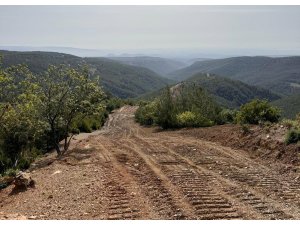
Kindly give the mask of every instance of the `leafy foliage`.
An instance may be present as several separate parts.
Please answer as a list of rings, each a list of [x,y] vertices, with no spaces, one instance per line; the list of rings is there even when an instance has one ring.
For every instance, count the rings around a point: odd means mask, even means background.
[[[76,69],[66,65],[54,66],[50,65],[48,69],[44,74],[37,76],[30,71],[26,65],[18,65],[5,68],[0,67],[0,174],[11,169],[27,169],[32,161],[41,154],[49,149],[55,148],[58,154],[61,155],[67,151],[73,134],[83,131],[89,132],[102,126],[110,111],[122,105],[123,101],[119,99],[106,96],[103,91],[97,79],[91,79],[90,70],[86,67],[80,67]],[[58,144],[64,140],[62,149]]]
[[[213,125],[213,122],[206,118],[201,115],[201,114],[193,112],[187,111],[184,112],[179,114],[177,114],[177,120],[180,127],[204,127]]]
[[[140,107],[137,110],[135,114],[135,118],[140,124],[145,125],[153,125],[157,119],[156,111],[158,102],[156,101],[154,101],[147,104],[148,103],[140,103]]]
[[[285,141],[286,144],[290,144],[299,142],[300,140],[300,129],[292,129],[288,131]]]
[[[285,143],[288,144],[296,143],[300,141],[300,113],[298,113],[294,120],[283,120],[282,123],[289,128],[288,132],[286,136]]]
[[[41,88],[40,95],[42,116],[48,125],[52,144],[53,143],[56,150],[59,155],[64,153],[68,149],[72,135],[68,138],[70,133],[73,129],[72,125],[75,119],[83,120],[87,116],[101,112],[104,106],[101,104],[103,100],[104,94],[97,81],[90,80],[89,75],[88,68],[84,67],[79,70],[76,70],[67,66],[61,65],[63,66],[50,66],[44,76],[39,77],[38,83]],[[59,143],[62,138],[64,139],[64,148],[60,150]]]
[[[242,106],[241,106],[240,110],[237,114],[237,119],[238,123],[245,124],[243,123],[250,124],[257,124],[269,121],[273,123],[278,121],[280,117],[280,113],[279,109],[269,104],[269,102],[265,100],[261,100],[255,99],[248,103]]]
[[[141,105],[140,106],[135,116],[136,120],[142,124],[150,125],[155,124],[160,126],[164,129],[171,128],[211,126],[217,122],[220,109],[217,104],[213,101],[203,89],[191,84],[188,85],[182,84],[171,88],[167,87],[162,94],[162,95],[155,100],[147,104]]]
[[[1,99],[0,103],[1,107],[0,128],[0,156],[1,160],[0,167],[0,173],[9,167],[13,166],[18,167],[26,167],[25,159],[30,160],[30,154],[25,151],[29,149],[29,153],[33,150],[38,141],[41,137],[46,126],[46,124],[39,118],[40,114],[39,112],[41,101],[36,93],[37,93],[38,87],[35,82],[35,79],[32,73],[24,66],[15,66],[6,69],[0,68],[0,93]]]
[[[236,121],[237,112],[239,111],[235,110],[225,109],[227,108],[224,109],[220,112],[219,117],[218,124],[235,123]]]

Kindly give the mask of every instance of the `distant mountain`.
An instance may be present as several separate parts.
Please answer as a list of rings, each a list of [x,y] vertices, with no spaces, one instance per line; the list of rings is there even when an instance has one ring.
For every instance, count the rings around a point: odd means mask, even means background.
[[[3,66],[5,67],[17,64],[26,64],[32,72],[39,74],[46,70],[50,64],[56,65],[65,64],[75,67],[84,64],[88,64],[92,70],[94,77],[99,75],[105,90],[110,92],[114,95],[123,98],[133,98],[148,92],[160,89],[166,85],[173,82],[158,75],[149,69],[122,64],[116,61],[104,58],[82,58],[67,54],[48,52],[22,52],[0,51],[0,55],[3,55]]]
[[[52,52],[69,54],[81,57],[99,57],[113,52],[107,51],[109,50],[89,49],[76,48],[68,47],[38,47],[14,46],[0,46],[0,49],[5,50],[11,51],[26,52],[40,51],[43,52]]]
[[[288,96],[278,100],[272,102],[272,104],[278,107],[282,110],[282,116],[285,118],[289,118],[293,119],[299,112],[300,114],[300,94],[296,94],[294,95]]]
[[[130,65],[147,68],[163,76],[171,72],[182,68],[188,65],[189,64],[184,63],[184,62],[171,59],[156,57],[142,56],[138,56],[140,57],[110,57],[110,59],[116,60],[124,64]]]
[[[280,96],[271,92],[268,90],[254,86],[249,85],[244,83],[240,81],[234,80],[224,77],[218,76],[218,75],[198,73],[186,80],[180,83],[193,83],[198,85],[203,88],[214,97],[216,101],[220,104],[225,107],[232,108],[236,108],[246,103],[255,98],[261,99],[265,99],[271,101],[280,99]],[[161,90],[155,92],[146,94],[140,97],[146,99],[150,99],[156,97],[163,91]]]
[[[212,73],[228,77],[234,79],[239,80],[251,85],[254,85],[263,87],[284,95],[289,95],[295,93],[300,93],[300,56],[296,56],[294,57],[279,57],[275,58],[267,57],[237,57],[221,59],[209,60],[197,62],[188,67],[169,73],[168,78],[180,81],[184,80],[192,76],[196,73]]]

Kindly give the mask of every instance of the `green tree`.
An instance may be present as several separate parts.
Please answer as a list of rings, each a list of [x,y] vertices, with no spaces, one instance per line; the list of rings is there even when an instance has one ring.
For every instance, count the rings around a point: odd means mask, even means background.
[[[169,128],[176,127],[176,106],[174,100],[174,96],[171,95],[171,92],[169,87],[166,87],[162,95],[158,100],[157,107],[157,124],[161,126],[164,129]]]
[[[270,105],[268,101],[255,99],[245,104],[240,107],[240,111],[237,114],[237,122],[242,124],[246,123],[251,124],[258,124],[264,122],[278,122],[278,121],[280,117],[280,110],[276,107]]]
[[[25,65],[18,65],[6,69],[0,68],[0,96],[1,100],[0,104],[1,108],[0,121],[0,137],[1,145],[0,147],[2,159],[6,159],[7,166],[12,166],[17,167],[19,160],[23,158],[26,151],[33,149],[35,143],[43,133],[46,125],[41,121],[39,112],[40,100],[36,94],[39,88],[35,82],[35,78]],[[5,162],[1,162],[2,167],[4,167]]]
[[[71,68],[68,66],[63,65],[59,66],[50,66],[47,71],[43,76],[40,76],[39,83],[41,87],[41,94],[40,92],[42,116],[49,127],[49,134],[51,138],[51,142],[56,150],[59,156],[65,153],[68,149],[74,132],[73,125],[75,119],[83,120],[87,116],[96,114],[102,112],[103,106],[104,93],[99,85],[99,80],[91,80],[89,77],[89,72],[86,66],[76,69]],[[65,140],[62,149],[59,144],[61,140]]]

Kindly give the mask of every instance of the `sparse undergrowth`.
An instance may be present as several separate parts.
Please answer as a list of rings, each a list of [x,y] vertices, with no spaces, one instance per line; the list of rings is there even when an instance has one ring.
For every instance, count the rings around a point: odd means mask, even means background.
[[[295,120],[284,120],[282,123],[289,128],[289,130],[286,136],[285,141],[286,144],[291,144],[300,142],[300,113],[296,116]]]

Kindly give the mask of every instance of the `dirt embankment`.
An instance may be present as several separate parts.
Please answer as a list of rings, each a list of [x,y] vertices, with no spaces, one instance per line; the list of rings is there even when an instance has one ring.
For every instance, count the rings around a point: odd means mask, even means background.
[[[278,124],[269,127],[255,126],[250,126],[247,132],[243,131],[241,126],[237,125],[225,125],[206,128],[188,129],[182,129],[179,133],[183,135],[196,137],[200,139],[216,142],[226,146],[247,151],[251,158],[261,159],[271,163],[284,163],[280,167],[296,172],[300,172],[300,144],[295,144],[285,145],[285,137],[288,131],[288,128]]]

